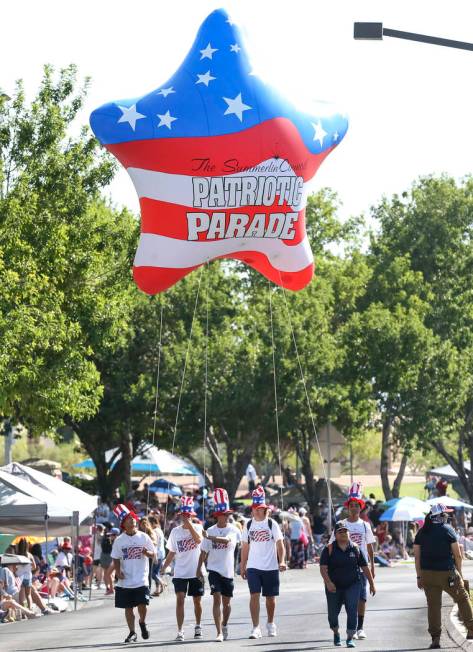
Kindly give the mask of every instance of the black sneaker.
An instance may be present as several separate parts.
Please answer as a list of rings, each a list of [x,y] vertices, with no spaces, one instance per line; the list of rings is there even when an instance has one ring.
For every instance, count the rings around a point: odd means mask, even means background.
[[[146,623],[141,623],[140,621],[139,625],[141,630],[141,634],[143,639],[149,639],[150,635],[149,631],[147,628]]]
[[[126,638],[124,642],[125,644],[132,643],[137,641],[137,634],[134,632],[130,632],[128,636]]]

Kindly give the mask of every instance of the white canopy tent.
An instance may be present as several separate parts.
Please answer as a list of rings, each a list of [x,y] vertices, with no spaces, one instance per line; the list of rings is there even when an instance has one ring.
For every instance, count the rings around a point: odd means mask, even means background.
[[[48,534],[53,535],[70,535],[73,513],[78,511],[79,519],[79,524],[85,524],[97,507],[97,498],[53,477],[17,463],[14,463],[0,468],[0,532],[7,534],[43,535],[45,531],[45,524],[47,520]]]

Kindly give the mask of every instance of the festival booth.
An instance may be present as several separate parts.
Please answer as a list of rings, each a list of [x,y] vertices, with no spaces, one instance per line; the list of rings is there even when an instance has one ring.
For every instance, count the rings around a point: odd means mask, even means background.
[[[74,551],[81,529],[87,533],[92,522],[91,518],[97,506],[97,498],[86,493],[56,478],[17,463],[13,463],[0,468],[0,531],[4,534],[44,536],[46,549],[48,551],[48,541],[51,536],[71,536]],[[74,576],[77,576],[78,559],[75,555]],[[77,608],[77,582],[75,582],[75,594],[74,607]]]

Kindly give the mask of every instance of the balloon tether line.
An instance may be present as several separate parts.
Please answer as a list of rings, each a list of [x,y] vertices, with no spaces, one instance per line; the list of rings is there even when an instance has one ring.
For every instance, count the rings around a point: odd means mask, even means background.
[[[280,495],[281,509],[284,509],[283,483],[281,456],[279,421],[278,406],[277,383],[276,375],[275,352],[274,330],[273,319],[272,294],[272,287],[268,281],[269,293],[270,323],[271,327],[272,360],[274,393],[274,406],[276,426],[279,471],[280,479]]]
[[[334,515],[334,511],[329,480],[326,471],[325,464],[321,449],[312,409],[304,373],[301,362],[294,331],[290,312],[288,304],[286,291],[284,287],[281,283],[287,316],[291,332],[298,365],[303,385],[312,426],[315,440],[321,462],[324,477],[327,489],[327,493],[329,504],[330,519]]]
[[[197,310],[199,296],[204,266],[200,267],[199,279],[196,294],[191,324],[188,339],[186,352],[180,386],[174,426],[171,452],[174,456],[176,436],[182,396],[187,366],[192,339],[194,323]],[[168,500],[166,504],[164,524],[164,529],[166,529],[168,512]]]
[[[160,318],[159,333],[158,354],[156,378],[156,385],[153,420],[153,429],[151,450],[154,450],[157,425],[158,399],[159,395],[160,365],[161,360],[162,342],[163,311],[163,301],[161,296],[160,301]],[[150,491],[150,486],[148,482],[146,509],[146,515],[148,516],[149,511]],[[152,461],[150,457],[149,474],[150,476],[151,474]]]

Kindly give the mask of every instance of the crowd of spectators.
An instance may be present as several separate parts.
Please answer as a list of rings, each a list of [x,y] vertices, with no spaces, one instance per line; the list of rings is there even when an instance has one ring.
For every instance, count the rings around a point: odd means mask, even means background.
[[[111,556],[113,542],[120,533],[119,525],[113,512],[113,504],[99,503],[94,522],[89,534],[80,536],[75,552],[70,537],[56,538],[47,550],[39,543],[29,544],[26,538],[21,539],[1,556],[0,579],[0,621],[5,622],[26,618],[34,618],[66,609],[67,602],[74,599],[85,600],[91,597],[93,591],[102,591],[107,595],[113,595],[115,590],[114,567]],[[283,510],[274,505],[271,517],[280,524],[284,537],[287,559],[291,569],[305,569],[309,563],[318,563],[323,549],[328,542],[334,521],[344,517],[343,506],[335,507],[335,513],[331,514],[327,502],[323,499],[311,512],[306,504],[293,502]],[[178,499],[168,496],[166,502],[158,502],[156,495],[148,493],[148,485],[140,491],[135,491],[124,504],[140,516],[140,528],[150,536],[156,548],[156,561],[150,565],[150,585],[156,598],[161,595],[166,585],[162,578],[161,567],[166,555],[166,542],[172,529],[176,526]],[[366,506],[359,515],[372,530],[375,537],[375,561],[382,566],[392,566],[413,556],[413,542],[420,523],[413,522],[404,527],[399,524],[380,520],[386,504],[371,494],[366,500]],[[473,523],[467,523],[465,510],[461,509],[453,514],[452,523],[459,536],[459,541],[465,558],[473,558]],[[211,515],[213,506],[210,499],[211,492],[204,487],[188,495],[193,495],[196,518],[207,528],[214,524]],[[237,502],[231,506],[236,510],[230,518],[234,525],[242,530],[245,522],[250,516],[250,508]],[[239,553],[237,549],[235,557],[235,571],[239,572]]]

